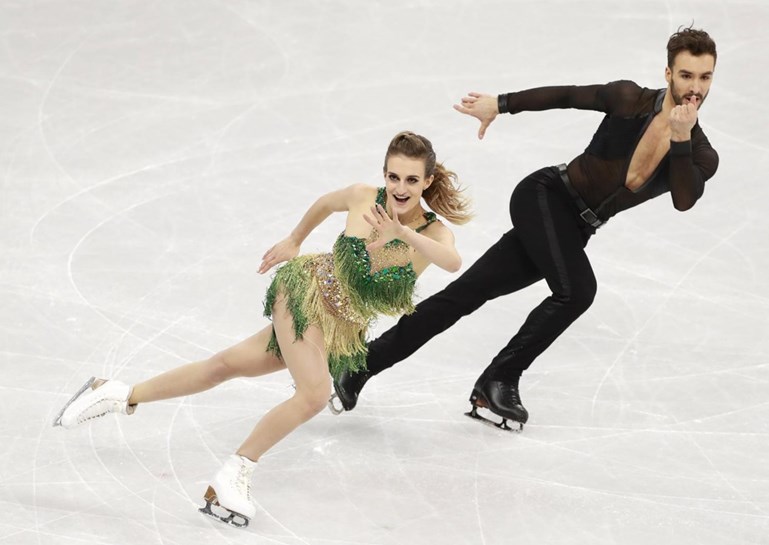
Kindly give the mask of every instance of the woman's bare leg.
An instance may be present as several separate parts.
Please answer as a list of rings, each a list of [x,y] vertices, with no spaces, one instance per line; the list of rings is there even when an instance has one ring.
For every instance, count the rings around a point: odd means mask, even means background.
[[[295,339],[292,316],[287,308],[283,297],[279,297],[273,307],[273,323],[283,359],[295,382],[296,388],[294,396],[270,410],[258,423],[236,453],[254,461],[258,460],[264,453],[299,426],[323,410],[331,392],[331,381],[329,373],[322,331],[319,327],[310,325],[305,332],[302,339]]]
[[[145,403],[198,393],[209,389],[227,380],[238,377],[254,377],[285,369],[283,362],[266,349],[272,333],[272,326],[268,326],[256,334],[231,347],[220,352],[205,360],[183,365],[135,385],[129,399],[129,404]]]

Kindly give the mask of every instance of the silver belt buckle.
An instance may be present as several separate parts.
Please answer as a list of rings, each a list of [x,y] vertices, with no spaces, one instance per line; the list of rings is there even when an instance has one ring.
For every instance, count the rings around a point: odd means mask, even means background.
[[[602,226],[604,222],[603,223],[594,212],[589,208],[588,208],[579,213],[579,216],[587,223],[594,227],[594,228],[598,228]]]

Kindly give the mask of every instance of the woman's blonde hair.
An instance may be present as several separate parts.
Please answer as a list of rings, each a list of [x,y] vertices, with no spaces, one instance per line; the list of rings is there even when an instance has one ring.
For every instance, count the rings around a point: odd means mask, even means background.
[[[383,168],[386,173],[388,159],[394,155],[401,155],[413,159],[422,159],[425,163],[425,177],[434,176],[432,184],[424,191],[423,196],[429,207],[435,212],[453,224],[463,224],[468,222],[472,217],[469,200],[462,194],[463,190],[459,185],[457,175],[453,172],[446,169],[441,163],[437,163],[436,156],[431,143],[427,138],[409,131],[404,131],[399,133],[393,138],[388,147]]]

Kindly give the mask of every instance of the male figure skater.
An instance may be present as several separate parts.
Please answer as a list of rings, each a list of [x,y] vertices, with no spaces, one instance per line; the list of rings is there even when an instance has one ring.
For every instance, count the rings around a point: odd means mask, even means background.
[[[673,34],[667,43],[666,89],[645,89],[630,81],[618,81],[602,85],[544,87],[494,96],[472,92],[453,108],[482,122],[477,136],[481,139],[498,114],[571,108],[600,111],[606,114],[585,151],[566,165],[545,167],[527,176],[515,188],[509,205],[513,226],[464,273],[444,289],[420,303],[413,314],[402,317],[398,323],[369,345],[366,372],[344,374],[333,384],[344,409],[351,411],[366,380],[413,354],[422,345],[492,299],[520,290],[544,278],[553,293],[532,310],[519,330],[484,370],[472,389],[470,416],[485,420],[476,410],[485,407],[503,419],[497,426],[508,429],[507,418],[518,423],[521,430],[529,416],[519,396],[519,378],[532,362],[592,304],[596,291],[596,280],[584,249],[591,235],[616,214],[668,192],[675,210],[689,210],[703,194],[705,182],[717,172],[718,156],[698,124],[698,111],[708,95],[716,62],[716,45],[706,32],[688,27]]]

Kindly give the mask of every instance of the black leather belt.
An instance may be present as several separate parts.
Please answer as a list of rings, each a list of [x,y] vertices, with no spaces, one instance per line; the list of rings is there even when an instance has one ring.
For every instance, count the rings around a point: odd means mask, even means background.
[[[600,219],[587,205],[572,185],[568,176],[567,169],[567,165],[561,164],[557,167],[561,178],[569,193],[573,199],[579,211],[579,216],[588,224],[597,229],[607,222]]]

